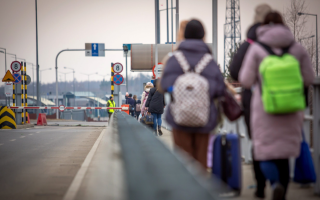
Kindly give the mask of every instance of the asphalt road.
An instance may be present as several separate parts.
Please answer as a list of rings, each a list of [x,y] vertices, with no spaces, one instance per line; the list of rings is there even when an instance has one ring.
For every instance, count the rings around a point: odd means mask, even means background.
[[[30,129],[10,130],[0,130],[0,199],[21,200],[27,199],[38,200],[51,200],[62,199],[78,170],[98,137],[103,129],[103,127],[59,127],[50,126],[46,127],[38,127]]]

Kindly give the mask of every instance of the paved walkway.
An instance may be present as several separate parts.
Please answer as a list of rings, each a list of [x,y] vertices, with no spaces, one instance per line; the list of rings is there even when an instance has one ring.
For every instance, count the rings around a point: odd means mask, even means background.
[[[252,165],[250,164],[243,164],[242,168],[243,178],[243,187],[241,196],[231,199],[238,200],[254,200],[253,194],[255,190],[255,189],[251,187],[255,184],[253,176]],[[313,191],[313,187],[305,188],[303,188],[298,184],[291,182],[289,186],[287,197],[288,200],[319,200],[320,198],[319,196],[315,196]],[[172,133],[166,129],[162,128],[164,135],[158,138],[162,141],[171,149],[173,148]],[[269,185],[266,190],[266,199],[270,199],[271,197],[271,191]]]

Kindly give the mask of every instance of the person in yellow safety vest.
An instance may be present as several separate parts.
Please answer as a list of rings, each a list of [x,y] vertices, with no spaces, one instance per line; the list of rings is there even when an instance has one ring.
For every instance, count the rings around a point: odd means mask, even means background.
[[[111,107],[116,107],[116,103],[113,101],[113,97],[111,96],[110,97],[110,101],[109,99],[107,103],[107,107],[113,108]],[[110,119],[112,114],[114,113],[114,109],[108,109],[109,119]]]

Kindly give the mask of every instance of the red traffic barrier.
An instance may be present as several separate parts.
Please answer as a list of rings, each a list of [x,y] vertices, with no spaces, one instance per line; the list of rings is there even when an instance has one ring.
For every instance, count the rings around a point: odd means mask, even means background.
[[[122,105],[121,106],[123,111],[129,115],[129,104],[124,104]]]
[[[31,124],[30,123],[30,120],[29,113],[27,113],[27,123]]]
[[[38,120],[37,121],[37,125],[40,126],[46,126],[47,125],[46,114],[44,113],[39,113]]]

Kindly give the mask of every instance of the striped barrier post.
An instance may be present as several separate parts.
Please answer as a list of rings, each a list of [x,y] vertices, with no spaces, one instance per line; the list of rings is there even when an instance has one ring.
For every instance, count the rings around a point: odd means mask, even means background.
[[[15,114],[13,111],[6,106],[0,106],[0,129],[16,129]]]
[[[111,64],[111,96],[114,97],[114,82],[113,81],[114,75],[113,66],[112,68],[113,64],[112,62]]]
[[[24,76],[24,69],[23,62],[21,62],[21,107],[22,107],[26,106],[24,104],[25,94],[24,96],[25,90],[24,91],[25,86],[24,88],[25,83]],[[23,108],[21,115],[21,123],[23,126],[24,122],[25,111]]]
[[[25,91],[24,89],[25,93],[25,104],[26,108],[28,106],[27,97],[27,73],[26,62],[24,62],[24,73],[25,87]],[[28,123],[28,113],[29,112],[25,111],[25,123]]]
[[[15,85],[13,82],[13,97],[12,95],[13,101],[13,106],[16,106],[16,100],[15,89]]]

